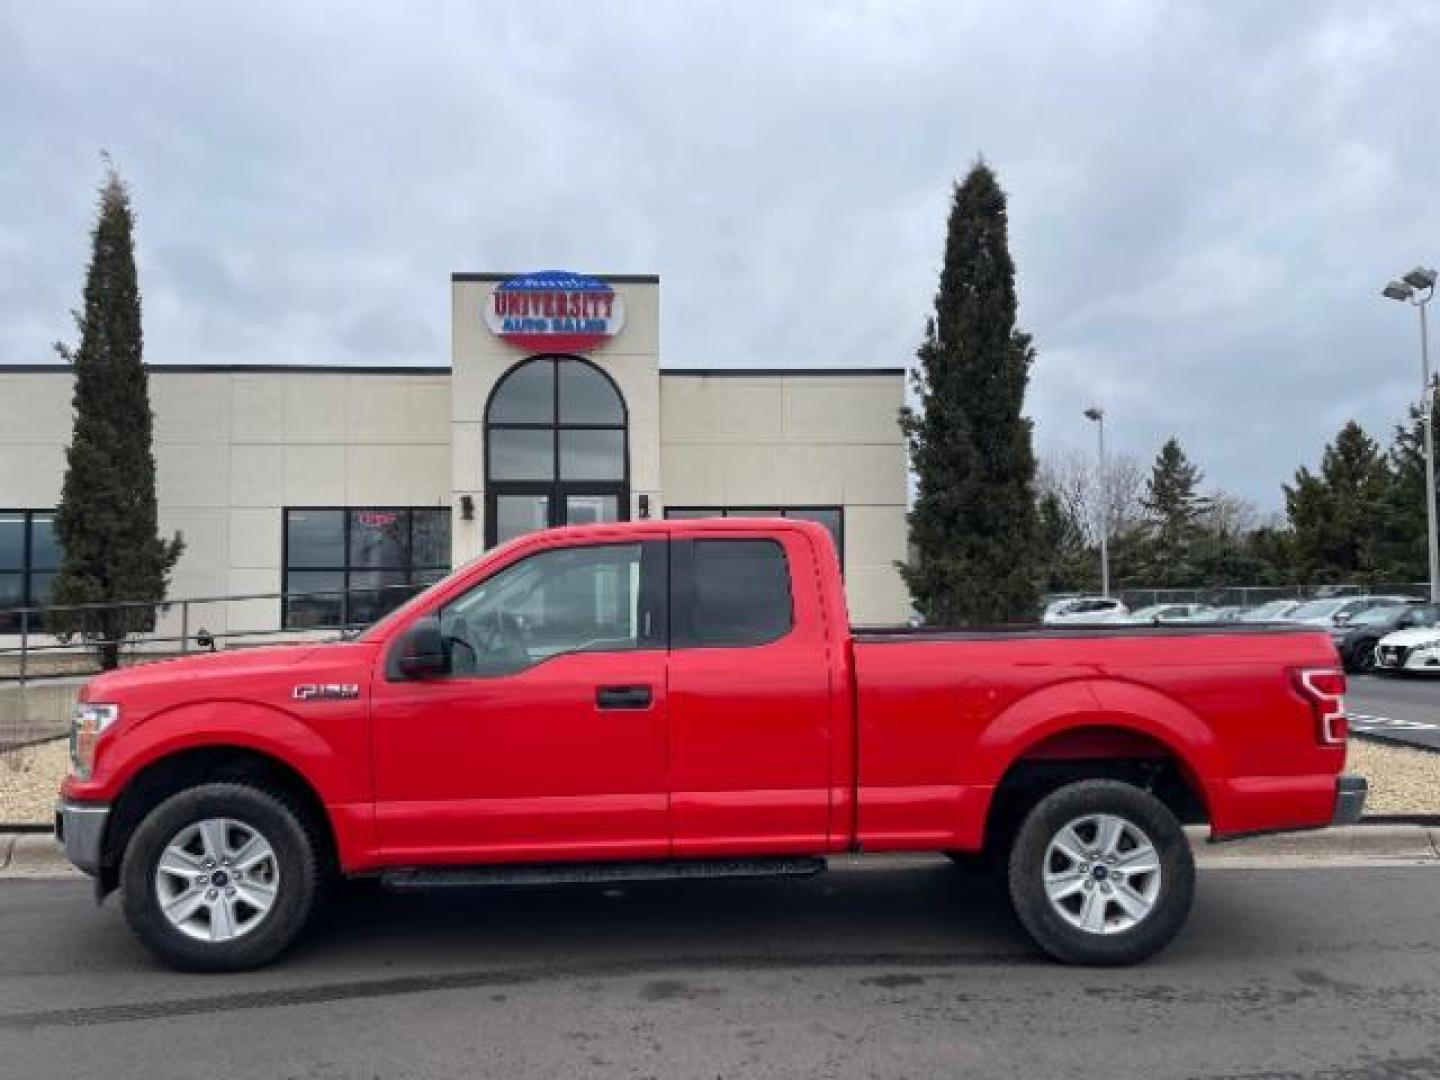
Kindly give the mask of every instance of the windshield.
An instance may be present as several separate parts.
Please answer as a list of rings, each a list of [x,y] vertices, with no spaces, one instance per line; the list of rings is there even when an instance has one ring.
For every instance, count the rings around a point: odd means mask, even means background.
[[[1391,621],[1399,617],[1401,613],[1396,605],[1386,605],[1359,611],[1351,620],[1351,625],[1375,625]]]
[[[1348,602],[1341,600],[1321,600],[1302,603],[1289,613],[1290,617],[1297,620],[1316,619],[1331,616]]]

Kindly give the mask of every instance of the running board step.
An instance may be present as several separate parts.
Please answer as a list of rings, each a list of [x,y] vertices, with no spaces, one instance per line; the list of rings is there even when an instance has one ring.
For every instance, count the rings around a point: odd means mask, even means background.
[[[381,875],[384,887],[401,891],[450,887],[523,886],[782,876],[810,876],[827,869],[826,859],[817,857],[777,857],[767,858],[527,864],[453,867],[424,867],[390,871]]]

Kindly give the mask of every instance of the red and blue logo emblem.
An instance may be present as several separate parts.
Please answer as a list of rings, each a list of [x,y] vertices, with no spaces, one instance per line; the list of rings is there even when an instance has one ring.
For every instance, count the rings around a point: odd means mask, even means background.
[[[511,344],[531,351],[584,352],[600,346],[620,332],[624,324],[624,303],[610,285],[596,278],[567,271],[541,271],[509,278],[494,287],[486,304],[485,321],[493,333]]]

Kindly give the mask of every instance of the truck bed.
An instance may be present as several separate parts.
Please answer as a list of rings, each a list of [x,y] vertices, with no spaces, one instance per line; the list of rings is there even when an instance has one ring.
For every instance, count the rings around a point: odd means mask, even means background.
[[[858,737],[860,840],[868,846],[939,841],[919,834],[948,819],[963,826],[984,820],[970,805],[985,806],[1016,760],[1157,755],[1174,761],[1205,803],[1206,816],[1217,835],[1328,822],[1345,748],[1317,741],[1315,716],[1295,682],[1301,669],[1339,667],[1334,647],[1325,631],[1296,624],[1224,624],[1044,626],[1018,625],[987,628],[855,628],[852,639]],[[973,847],[981,837],[956,834],[949,842]]]

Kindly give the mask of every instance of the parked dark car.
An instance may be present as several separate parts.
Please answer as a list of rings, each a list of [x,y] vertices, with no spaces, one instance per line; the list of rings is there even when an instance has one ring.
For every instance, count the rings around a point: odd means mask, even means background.
[[[1375,648],[1381,638],[1397,630],[1429,627],[1440,625],[1440,606],[1429,604],[1410,604],[1377,607],[1359,612],[1343,625],[1332,629],[1331,636],[1348,672],[1362,673],[1371,671],[1375,664]]]

